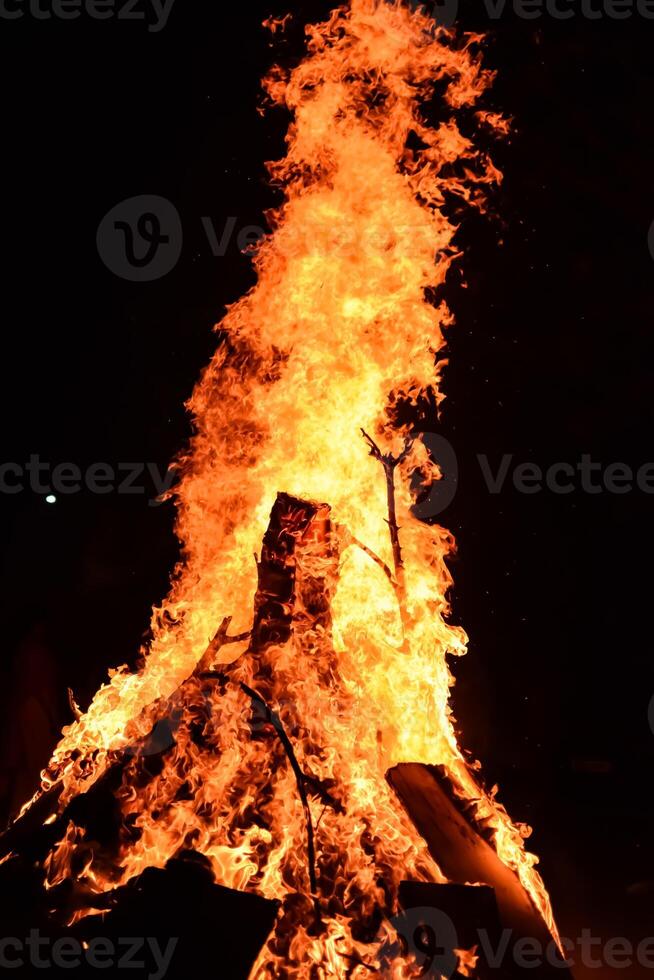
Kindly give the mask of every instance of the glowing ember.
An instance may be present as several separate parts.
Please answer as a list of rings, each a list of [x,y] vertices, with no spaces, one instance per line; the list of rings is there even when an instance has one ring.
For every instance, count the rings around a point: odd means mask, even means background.
[[[73,823],[47,861],[50,886],[74,875],[89,891],[106,891],[191,846],[209,858],[218,882],[283,901],[278,924],[254,974],[295,977],[364,977],[375,963],[401,879],[444,880],[384,778],[388,768],[403,760],[444,765],[461,798],[477,801],[478,815],[493,828],[497,853],[518,875],[552,928],[547,894],[522,841],[528,830],[515,826],[495,799],[482,794],[457,745],[448,703],[452,681],[445,656],[465,653],[466,634],[447,621],[451,534],[411,517],[410,476],[439,477],[423,446],[402,423],[402,406],[441,402],[437,359],[451,315],[429,303],[428,288],[440,285],[457,253],[451,243],[456,228],[444,213],[445,194],[482,208],[484,186],[501,178],[489,159],[461,132],[456,118],[472,109],[493,78],[480,64],[478,36],[459,43],[420,12],[376,0],[354,0],[308,32],[308,56],[289,73],[275,68],[265,82],[270,98],[293,112],[286,157],[269,168],[286,199],[270,219],[274,230],[254,257],[258,284],[219,323],[220,346],[190,400],[196,433],[180,467],[177,526],[184,554],[169,596],[153,616],[153,640],[137,676],[119,668],[76,723],[65,730],[42,786],[63,785],[61,805],[96,782],[120,752],[131,752],[119,794],[124,827],[119,855],[96,853]],[[321,505],[304,529],[293,531],[294,628],[288,641],[247,647],[258,577],[255,562],[279,491]],[[176,720],[173,740],[157,775],[145,774],[142,756],[132,747],[171,709]],[[387,488],[382,464],[360,433],[363,428],[385,455],[399,459],[393,475],[402,560],[389,535]],[[230,616],[229,636],[247,634],[240,643],[223,645],[212,659],[213,677],[192,676],[218,626]],[[308,796],[304,807],[296,773],[272,719],[247,691],[263,696],[292,744]],[[444,121],[430,129],[419,109],[439,84]],[[495,113],[478,112],[478,122],[504,133],[507,123]],[[308,861],[308,826],[315,829],[314,877]],[[461,956],[472,970],[474,955]]]

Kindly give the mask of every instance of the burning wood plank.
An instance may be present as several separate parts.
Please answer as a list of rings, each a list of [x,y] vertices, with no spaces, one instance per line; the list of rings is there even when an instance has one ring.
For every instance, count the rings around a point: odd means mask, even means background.
[[[399,764],[388,772],[387,777],[438,864],[451,881],[461,884],[482,884],[491,886],[494,890],[502,926],[512,932],[512,943],[520,939],[534,939],[544,950],[554,942],[545,922],[533,904],[515,872],[500,860],[496,851],[481,835],[457,804],[449,782],[438,767],[411,763]],[[563,977],[572,975],[561,965],[555,967],[545,963],[536,971],[529,971],[533,977]]]

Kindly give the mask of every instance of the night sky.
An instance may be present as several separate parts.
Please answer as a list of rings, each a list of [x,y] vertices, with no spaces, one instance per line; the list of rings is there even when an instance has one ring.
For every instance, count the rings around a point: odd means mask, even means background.
[[[534,839],[565,933],[589,926],[607,936],[644,934],[654,901],[654,856],[648,788],[654,774],[654,736],[647,719],[653,692],[651,609],[654,493],[586,493],[577,475],[572,493],[518,493],[509,474],[501,493],[490,494],[477,456],[484,454],[495,472],[504,456],[545,469],[556,463],[622,463],[634,470],[654,461],[652,288],[654,265],[647,234],[654,219],[653,20],[520,18],[509,9],[492,23],[480,3],[463,1],[458,24],[465,30],[490,30],[486,63],[499,73],[487,105],[514,118],[514,133],[493,151],[506,179],[492,198],[493,217],[469,216],[456,238],[465,255],[445,291],[458,319],[450,332],[441,433],[453,444],[459,462],[459,489],[441,521],[456,534],[454,617],[470,633],[470,655],[456,664],[455,710],[464,743],[483,763],[488,783],[498,781],[513,818],[534,824]],[[276,55],[260,23],[267,14],[301,9],[300,23],[325,13],[328,3],[195,4],[178,0],[165,29],[153,34],[143,22],[34,20],[0,22],[0,72],[2,80],[2,439],[0,463],[26,464],[35,453],[50,466],[150,462],[163,472],[190,435],[184,402],[217,343],[211,327],[254,279],[234,237],[222,257],[213,256],[201,220],[209,216],[219,236],[231,216],[238,229],[263,223],[263,211],[279,200],[265,182],[264,162],[283,154],[284,113],[258,114],[260,77]],[[153,603],[163,596],[177,555],[172,505],[151,506],[152,480],[142,477],[143,494],[60,494],[53,505],[29,488],[16,495],[0,494],[0,674],[4,720],[27,689],[20,653],[36,642],[50,651],[54,674],[36,682],[50,686],[56,725],[67,723],[66,686],[86,705],[110,666],[135,662]],[[161,195],[176,205],[185,231],[182,257],[172,273],[155,282],[131,283],[114,276],[97,254],[96,233],[102,217],[121,200],[143,194]],[[301,55],[298,26],[277,48],[284,60]],[[4,810],[12,793],[5,772],[0,790]]]

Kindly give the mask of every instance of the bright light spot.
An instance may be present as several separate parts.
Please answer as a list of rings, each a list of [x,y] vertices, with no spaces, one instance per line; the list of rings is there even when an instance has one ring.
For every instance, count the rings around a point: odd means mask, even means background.
[[[46,497],[46,501],[48,504],[52,504],[56,503],[57,500],[56,496],[51,494]]]

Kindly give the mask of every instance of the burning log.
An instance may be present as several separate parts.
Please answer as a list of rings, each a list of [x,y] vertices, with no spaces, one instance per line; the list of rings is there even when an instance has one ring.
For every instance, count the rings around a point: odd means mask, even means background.
[[[328,579],[335,576],[338,558],[331,534],[330,509],[327,505],[301,500],[279,492],[271,513],[269,525],[263,539],[261,557],[257,563],[258,575],[258,587],[254,602],[254,619],[250,649],[256,654],[271,644],[284,644],[289,640],[293,630],[305,634],[310,630],[329,630],[331,625]]]
[[[39,796],[26,811],[21,814],[4,832],[0,837],[0,860],[4,859],[13,852],[21,851],[39,833],[56,812],[62,786],[57,786]]]
[[[519,939],[534,939],[544,950],[555,942],[546,924],[514,871],[501,861],[495,849],[486,841],[457,804],[450,783],[438,767],[411,763],[397,765],[386,776],[441,869],[453,883],[489,885],[494,889],[502,927],[511,931],[512,936],[506,960],[513,962],[510,950]],[[572,976],[562,964],[555,966],[545,963],[537,969],[529,969],[531,975],[539,978]],[[524,975],[513,966],[507,977]],[[410,900],[416,900],[415,889]]]

